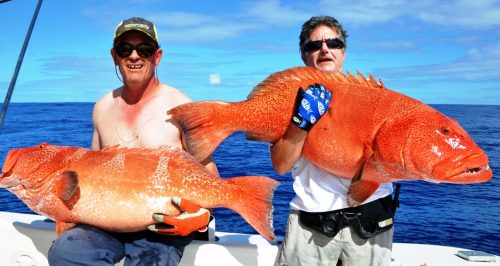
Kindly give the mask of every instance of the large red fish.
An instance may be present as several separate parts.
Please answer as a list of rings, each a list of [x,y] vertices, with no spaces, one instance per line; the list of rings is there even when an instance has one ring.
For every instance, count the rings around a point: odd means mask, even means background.
[[[214,176],[185,151],[167,146],[156,149],[133,149],[112,147],[97,151],[77,147],[57,146],[44,143],[37,146],[12,150],[7,155],[0,177],[0,186],[5,187],[25,203],[33,211],[56,220],[56,231],[60,233],[76,223],[90,224],[103,229],[116,232],[130,232],[144,230],[153,223],[152,214],[157,212],[172,215],[178,215],[179,211],[171,202],[171,197],[176,196],[190,200],[204,208],[226,207],[238,213],[263,236],[270,240],[274,239],[272,224],[272,199],[273,193],[279,182],[266,177],[256,176],[247,176],[222,179]]]
[[[488,165],[488,158],[456,121],[440,113],[426,104],[385,88],[370,75],[368,80],[358,73],[358,77],[349,74],[336,74],[323,72],[309,67],[296,67],[272,75],[255,87],[246,101],[230,103],[219,101],[193,102],[182,105],[168,111],[174,121],[179,124],[186,136],[188,151],[200,161],[208,157],[226,137],[237,131],[246,131],[248,139],[273,143],[283,136],[291,118],[298,87],[306,88],[309,84],[322,83],[333,94],[328,112],[321,118],[308,134],[302,154],[316,165],[342,178],[353,179],[348,194],[349,205],[354,206],[359,204],[369,197],[381,183],[402,180],[422,180],[434,182],[461,183],[471,183],[484,182],[491,179],[492,172]]]

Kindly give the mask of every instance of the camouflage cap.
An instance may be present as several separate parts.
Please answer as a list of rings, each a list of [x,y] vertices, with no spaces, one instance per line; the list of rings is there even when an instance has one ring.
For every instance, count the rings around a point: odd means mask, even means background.
[[[151,22],[145,19],[138,17],[134,17],[122,21],[119,23],[115,30],[113,41],[115,43],[117,38],[126,32],[131,31],[139,31],[145,34],[153,40],[158,44],[158,36],[157,31],[155,25]]]

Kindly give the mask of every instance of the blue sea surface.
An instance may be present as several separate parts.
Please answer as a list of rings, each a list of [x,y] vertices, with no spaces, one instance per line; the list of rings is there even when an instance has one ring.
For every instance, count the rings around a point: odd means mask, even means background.
[[[464,105],[433,105],[439,111],[458,120],[471,136],[488,155],[494,176],[491,182],[479,184],[461,185],[428,183],[423,181],[401,182],[400,205],[395,218],[395,242],[444,245],[484,251],[500,255],[500,180],[495,175],[500,172],[500,106]],[[31,146],[44,142],[60,145],[90,147],[93,129],[91,122],[93,103],[11,103],[3,127],[0,131],[0,162],[3,162],[9,149]],[[223,178],[246,175],[263,175],[276,179],[282,183],[275,192],[274,203],[274,222],[275,232],[278,237],[284,236],[289,208],[289,203],[293,196],[292,179],[289,174],[282,176],[275,173],[271,165],[269,154],[269,144],[265,143],[247,141],[242,133],[237,133],[225,140],[214,154],[214,159],[219,169],[220,174]],[[216,230],[245,233],[256,233],[238,214],[226,209],[215,209]],[[0,210],[23,213],[32,213],[23,202],[5,189],[0,189]]]

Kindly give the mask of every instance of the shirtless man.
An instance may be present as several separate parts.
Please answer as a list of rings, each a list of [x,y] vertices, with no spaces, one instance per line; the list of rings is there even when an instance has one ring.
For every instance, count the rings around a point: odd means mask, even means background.
[[[121,22],[116,28],[111,55],[122,76],[124,85],[108,93],[95,104],[93,115],[94,131],[91,149],[98,150],[108,146],[117,145],[129,147],[137,147],[154,148],[165,145],[183,148],[181,130],[169,121],[166,112],[173,107],[191,101],[188,97],[179,90],[160,82],[154,73],[162,57],[162,49],[159,48],[156,28],[151,22],[141,18],[131,18]],[[54,242],[49,252],[49,265],[113,265],[125,257],[124,265],[177,265],[187,244],[191,242],[195,231],[206,228],[210,215],[208,210],[198,207],[197,211],[187,211],[176,217],[170,217],[163,215],[154,215],[153,218],[160,223],[149,227],[150,231],[122,234],[108,232],[86,225],[79,225],[67,231]],[[218,176],[216,165],[209,159],[203,163],[209,171]],[[183,210],[193,203],[174,197],[174,202]]]

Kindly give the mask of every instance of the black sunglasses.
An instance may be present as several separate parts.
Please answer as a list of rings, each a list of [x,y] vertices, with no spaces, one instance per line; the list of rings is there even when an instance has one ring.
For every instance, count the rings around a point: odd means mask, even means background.
[[[324,42],[325,42],[328,48],[331,49],[341,49],[345,47],[344,41],[343,41],[339,38],[333,38],[335,39],[330,39],[311,41],[307,42],[304,46],[303,51],[306,52],[314,52],[321,49],[323,41]]]
[[[152,44],[143,43],[136,45],[135,46],[128,43],[119,43],[115,45],[113,49],[119,57],[126,57],[130,56],[134,49],[135,50],[136,50],[139,56],[144,58],[148,58],[154,54],[158,48],[156,45]]]

